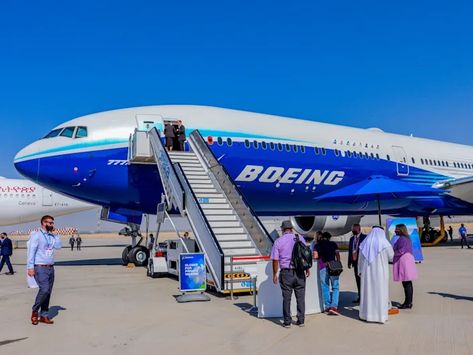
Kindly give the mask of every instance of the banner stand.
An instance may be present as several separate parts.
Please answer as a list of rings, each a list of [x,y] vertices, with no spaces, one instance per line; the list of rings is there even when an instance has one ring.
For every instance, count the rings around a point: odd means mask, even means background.
[[[206,272],[205,253],[183,253],[179,255],[179,288],[182,294],[175,299],[178,303],[210,301],[210,297],[203,292],[206,290]]]

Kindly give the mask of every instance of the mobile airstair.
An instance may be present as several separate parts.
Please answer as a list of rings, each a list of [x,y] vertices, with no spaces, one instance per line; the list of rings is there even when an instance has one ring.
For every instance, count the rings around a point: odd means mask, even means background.
[[[192,228],[193,233],[201,251],[205,253],[207,262],[208,284],[212,286],[219,292],[228,293],[232,288],[236,291],[250,290],[251,285],[248,281],[248,275],[256,272],[256,260],[231,260],[232,258],[239,259],[268,255],[273,242],[271,237],[242,195],[227,172],[210,149],[198,130],[194,130],[188,138],[189,151],[175,151],[169,152],[165,149],[160,131],[154,128],[144,134],[137,130],[131,140],[130,147],[145,146],[143,142],[136,142],[146,138],[149,142],[153,159],[158,168],[164,190],[167,206],[178,211],[187,218]],[[148,159],[135,155],[132,148],[129,160],[150,163]]]

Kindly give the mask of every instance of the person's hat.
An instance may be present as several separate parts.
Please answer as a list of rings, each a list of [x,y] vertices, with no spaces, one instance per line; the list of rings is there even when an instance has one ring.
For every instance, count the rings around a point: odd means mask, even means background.
[[[292,222],[290,220],[286,220],[282,222],[281,227],[282,230],[288,229],[292,229],[293,227]]]

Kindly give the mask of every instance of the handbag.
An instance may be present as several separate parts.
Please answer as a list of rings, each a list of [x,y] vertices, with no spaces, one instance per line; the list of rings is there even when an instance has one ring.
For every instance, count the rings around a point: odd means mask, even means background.
[[[341,262],[341,261],[336,260],[332,260],[327,263],[328,271],[329,275],[332,276],[339,276],[343,271],[343,266]]]

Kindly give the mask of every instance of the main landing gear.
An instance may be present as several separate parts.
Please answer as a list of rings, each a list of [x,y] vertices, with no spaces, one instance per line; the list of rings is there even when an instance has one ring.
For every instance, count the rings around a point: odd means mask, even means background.
[[[125,265],[132,263],[136,266],[145,266],[148,264],[149,252],[147,248],[141,244],[143,238],[139,230],[139,226],[132,224],[127,227],[123,228],[118,234],[125,236],[130,236],[132,239],[132,244],[124,248],[122,255],[122,264]]]

